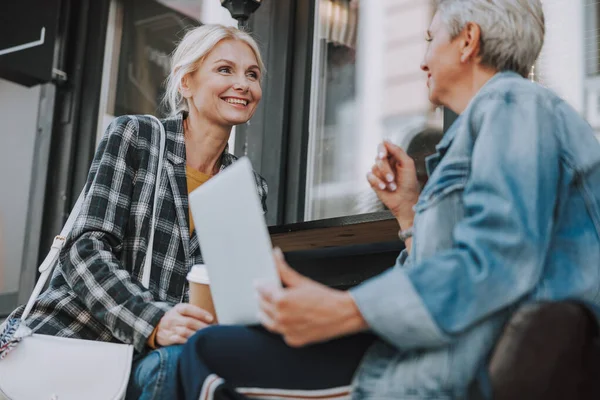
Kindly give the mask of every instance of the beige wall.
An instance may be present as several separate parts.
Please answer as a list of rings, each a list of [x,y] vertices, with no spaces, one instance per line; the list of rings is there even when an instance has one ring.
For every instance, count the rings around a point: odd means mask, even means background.
[[[426,83],[426,76],[420,69],[420,65],[426,50],[425,32],[429,25],[432,15],[432,6],[428,0],[422,0],[418,1],[410,0],[399,1],[395,0],[385,0],[383,4],[384,10],[383,32],[384,48],[384,91],[383,118],[400,114],[403,115],[427,112],[430,107],[427,94]]]
[[[402,128],[398,127],[394,132],[390,132],[385,122],[391,118],[405,117],[404,125],[414,125],[416,120],[416,124],[423,123],[432,107],[428,99],[426,76],[420,69],[420,64],[425,54],[427,43],[424,39],[433,14],[432,2],[428,0],[362,0],[360,6],[358,60],[358,100],[360,135],[359,159],[356,165],[357,176],[370,168],[377,144],[386,136],[396,140]]]

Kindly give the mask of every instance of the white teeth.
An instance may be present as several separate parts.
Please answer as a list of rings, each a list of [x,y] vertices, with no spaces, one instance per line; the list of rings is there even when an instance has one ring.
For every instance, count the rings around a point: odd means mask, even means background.
[[[240,104],[245,106],[247,105],[247,101],[245,100],[232,98],[229,98],[225,99],[225,101],[231,104]]]

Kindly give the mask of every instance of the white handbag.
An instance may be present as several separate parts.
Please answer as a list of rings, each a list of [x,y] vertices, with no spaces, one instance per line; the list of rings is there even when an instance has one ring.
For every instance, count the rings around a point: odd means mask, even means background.
[[[0,344],[0,351],[3,345],[11,348],[0,361],[0,400],[117,400],[125,398],[132,363],[133,345],[58,337],[33,333],[21,323],[14,336],[19,339]],[[59,236],[55,238],[51,250],[39,268],[41,275],[22,315],[21,321],[25,321],[57,262],[60,251],[80,211],[84,198],[83,190]],[[162,123],[152,116],[160,125],[160,148],[149,242],[144,265],[142,284],[148,289],[150,279],[151,259],[156,218],[156,212],[165,145],[165,132]]]

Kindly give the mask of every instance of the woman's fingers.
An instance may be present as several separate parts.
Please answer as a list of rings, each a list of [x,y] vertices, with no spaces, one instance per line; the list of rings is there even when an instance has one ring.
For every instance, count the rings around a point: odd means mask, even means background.
[[[367,175],[367,179],[373,189],[377,191],[382,191],[386,189],[387,185],[380,179],[376,176],[374,172],[370,171]]]
[[[395,174],[393,169],[390,163],[389,157],[389,153],[384,145],[380,144],[378,147],[378,155],[375,161],[375,164],[379,173],[378,177],[389,185],[393,184],[395,180]],[[381,158],[381,154],[385,154],[385,157]]]
[[[384,143],[384,147],[386,148],[386,152],[403,166],[410,165],[414,165],[414,160],[400,147],[386,140]]]
[[[270,318],[266,313],[261,310],[261,311],[258,312],[258,317],[259,321],[265,328],[271,332],[278,333],[276,329],[276,325],[273,319]]]
[[[396,181],[395,170],[390,162],[390,154],[384,144],[379,144],[377,156],[375,159],[375,163],[372,168],[371,172],[376,179],[368,176],[368,179],[374,189],[385,190],[387,189],[392,192],[397,191],[397,185]]]
[[[374,166],[373,171],[376,176],[387,185],[388,189],[392,191],[396,189],[395,179],[395,175],[393,172],[389,162],[386,158],[385,160],[377,160]]]
[[[259,301],[259,307],[262,312],[268,317],[272,320],[276,320],[276,312],[275,305],[270,301],[269,301],[262,298]]]
[[[194,318],[186,317],[182,317],[184,318],[179,325],[195,332],[207,326],[208,324]]]
[[[367,178],[371,184],[372,187],[380,190],[384,190],[388,189],[389,191],[394,192],[397,188],[395,181],[395,177],[390,171],[391,169],[387,161],[383,162],[386,166],[384,167],[379,165],[382,161],[378,161],[372,168],[371,172],[369,174],[373,175],[373,177],[367,176]]]
[[[176,333],[175,333],[170,336],[168,345],[180,344],[184,344],[186,343],[188,338],[186,337],[184,337]]]
[[[215,320],[211,313],[197,306],[187,303],[181,303],[176,306],[176,309],[182,316],[191,318],[208,323],[211,323]]]
[[[187,339],[194,335],[197,331],[196,329],[190,329],[189,327],[180,325],[180,326],[175,327],[175,333],[181,337]]]
[[[156,334],[156,343],[162,346],[185,343],[189,337],[199,330],[204,328],[210,324],[213,320],[212,315],[206,311],[198,307],[185,303],[180,303],[165,313],[159,322]]]

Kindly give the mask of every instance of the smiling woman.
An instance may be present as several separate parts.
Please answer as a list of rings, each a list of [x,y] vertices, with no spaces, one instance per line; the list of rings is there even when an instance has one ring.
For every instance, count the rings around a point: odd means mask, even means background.
[[[167,89],[165,95],[165,100],[172,114],[182,111],[189,111],[188,104],[185,100],[184,94],[180,90],[180,86],[186,76],[191,75],[201,69],[214,67],[217,73],[229,74],[237,67],[231,63],[246,61],[247,65],[240,64],[237,68],[242,68],[244,73],[250,75],[258,85],[260,90],[260,81],[265,68],[258,47],[253,39],[248,34],[233,28],[222,28],[223,32],[213,30],[205,26],[200,29],[194,29],[186,35],[174,53],[172,61],[173,69],[167,81]],[[236,54],[237,49],[242,49],[243,55]],[[228,72],[224,70],[229,66]]]
[[[181,82],[181,94],[187,101],[190,115],[198,114],[198,117],[214,120],[214,123],[226,126],[238,125],[249,120],[262,96],[262,92],[260,84],[261,69],[257,64],[257,60],[251,48],[245,43],[229,39],[221,42],[208,54],[195,72],[185,75]]]
[[[99,145],[88,178],[82,210],[65,243],[48,289],[39,296],[26,322],[36,333],[83,339],[124,342],[134,346],[136,353],[126,398],[145,399],[174,399],[175,374],[181,346],[195,332],[214,322],[214,316],[204,309],[188,303],[189,296],[186,275],[193,265],[203,262],[188,205],[188,193],[237,160],[226,148],[233,126],[248,122],[262,97],[261,82],[264,67],[255,42],[248,34],[237,29],[218,25],[203,25],[188,32],[176,49],[172,60],[165,101],[170,108],[171,116],[159,122],[146,116],[128,115],[117,118],[108,128]],[[267,189],[265,180],[255,174],[256,187],[265,207]],[[164,129],[164,167],[159,170],[160,136]],[[143,265],[147,256],[152,260],[149,274],[144,273]],[[10,316],[18,319],[24,308],[20,308]],[[152,223],[155,234],[147,237]],[[156,223],[151,214],[155,202]],[[157,175],[163,177],[156,188]]]

